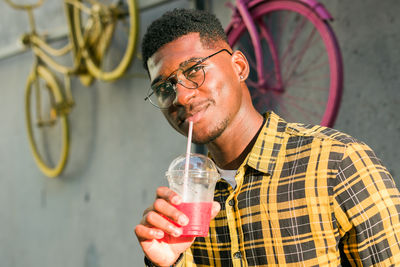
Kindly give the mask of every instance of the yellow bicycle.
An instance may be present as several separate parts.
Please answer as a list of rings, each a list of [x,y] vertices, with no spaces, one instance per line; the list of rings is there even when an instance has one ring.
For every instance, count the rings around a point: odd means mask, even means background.
[[[40,170],[48,177],[56,177],[62,172],[67,161],[69,149],[69,130],[68,115],[74,104],[70,86],[70,75],[77,75],[83,84],[87,86],[96,78],[106,81],[110,81],[120,78],[128,68],[134,55],[137,40],[138,24],[137,4],[135,0],[64,0],[64,7],[68,24],[68,39],[66,44],[59,48],[52,47],[44,35],[39,35],[36,29],[33,10],[43,4],[44,0],[40,0],[33,4],[17,4],[9,0],[4,0],[13,8],[26,11],[29,17],[30,31],[22,36],[21,40],[24,45],[32,49],[34,57],[34,64],[28,79],[25,92],[26,122],[29,142],[35,160]],[[60,85],[54,71],[64,74],[64,90]],[[72,55],[68,63],[65,63],[65,55]],[[54,139],[58,138],[58,144],[54,145]],[[40,138],[42,142],[36,142]]]

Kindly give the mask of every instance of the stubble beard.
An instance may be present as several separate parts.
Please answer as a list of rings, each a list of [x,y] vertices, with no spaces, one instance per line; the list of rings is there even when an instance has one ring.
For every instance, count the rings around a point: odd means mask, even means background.
[[[195,134],[193,135],[192,142],[199,145],[205,145],[212,142],[222,135],[221,134],[225,131],[229,123],[229,119],[227,118],[224,119],[224,120],[219,123],[216,127],[214,127],[209,134],[201,138],[202,137],[199,137]]]

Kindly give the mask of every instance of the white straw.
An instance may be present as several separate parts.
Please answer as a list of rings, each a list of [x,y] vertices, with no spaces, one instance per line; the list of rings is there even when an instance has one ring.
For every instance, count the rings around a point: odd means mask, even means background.
[[[189,168],[190,159],[191,145],[192,135],[193,125],[193,121],[189,121],[188,138],[187,143],[187,147],[185,161],[185,167],[183,181],[183,198],[186,202],[189,191],[188,193],[188,190]]]
[[[185,177],[188,177],[189,163],[190,159],[191,145],[192,137],[193,125],[193,121],[189,121],[189,128],[188,132],[187,147],[186,151],[185,166],[185,174],[184,172]]]

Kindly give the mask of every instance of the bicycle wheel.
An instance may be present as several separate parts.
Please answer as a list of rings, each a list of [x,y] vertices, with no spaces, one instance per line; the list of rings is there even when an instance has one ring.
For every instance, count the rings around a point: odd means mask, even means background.
[[[242,20],[231,24],[227,31],[228,39],[231,46],[244,52],[251,66],[251,72],[247,82],[250,89],[255,107],[262,113],[268,110],[273,110],[289,121],[317,124],[332,127],[338,112],[342,92],[343,80],[342,60],[340,50],[336,39],[330,26],[323,20],[309,7],[299,2],[282,0],[266,1],[249,6],[249,11],[255,23],[260,37],[264,63],[264,73],[258,74],[255,68],[257,60],[255,56],[254,49],[249,33]]]
[[[47,68],[40,66],[32,71],[28,78],[25,99],[26,124],[27,128],[29,143],[36,163],[41,171],[48,177],[57,177],[63,170],[67,161],[69,146],[69,135],[68,130],[69,126],[66,113],[62,111],[62,106],[64,102],[60,88],[53,74]]]
[[[73,6],[73,30],[89,71],[96,78],[108,81],[114,80],[122,76],[131,63],[135,51],[138,29],[138,21],[137,6],[135,0],[75,0]]]

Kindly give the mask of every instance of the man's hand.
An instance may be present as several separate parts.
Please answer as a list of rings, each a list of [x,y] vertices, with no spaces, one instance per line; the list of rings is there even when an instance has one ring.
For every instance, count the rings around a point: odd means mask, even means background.
[[[183,226],[187,225],[189,220],[186,215],[174,207],[174,205],[179,205],[182,200],[180,196],[170,189],[166,187],[159,187],[156,192],[156,198],[152,206],[151,206],[145,210],[141,222],[135,228],[135,233],[144,252],[148,259],[152,261],[155,264],[161,266],[169,266],[175,263],[181,253],[191,246],[194,241],[194,237],[181,237],[182,230],[179,226]],[[211,218],[214,218],[218,213],[220,209],[220,206],[218,202],[213,202]]]

